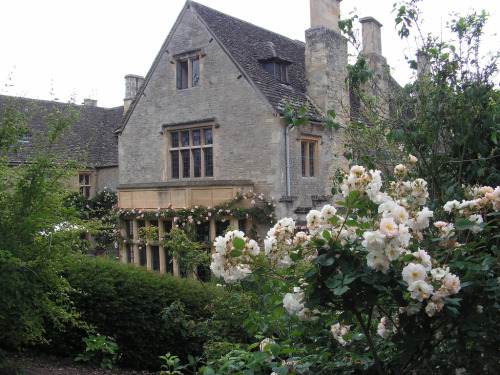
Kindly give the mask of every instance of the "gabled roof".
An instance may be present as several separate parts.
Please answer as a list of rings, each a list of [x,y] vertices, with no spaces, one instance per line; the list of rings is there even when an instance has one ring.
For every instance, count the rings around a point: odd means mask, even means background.
[[[305,74],[305,43],[291,39],[220,12],[195,2],[189,0],[188,2],[208,28],[244,70],[273,107],[281,114],[284,109],[283,99],[291,104],[296,101],[296,108],[307,104]],[[289,84],[285,84],[278,81],[267,71],[261,61],[274,57],[281,61],[292,62],[288,67]],[[322,119],[314,110],[307,115],[312,119]]]
[[[187,0],[185,5],[172,29],[159,52],[146,77],[143,86],[136,95],[136,99],[132,102],[116,132],[121,132],[150,78],[162,55],[167,48],[168,43],[182,15],[191,9],[230,57],[239,67],[245,77],[277,113],[283,113],[284,108],[283,99],[298,109],[309,101],[306,95],[305,68],[305,43],[294,40],[223,13],[193,1]],[[262,62],[273,58],[284,62],[291,63],[288,68],[288,84],[281,83],[266,70]],[[305,116],[312,120],[320,121],[324,118],[311,106],[311,111]]]
[[[68,159],[85,154],[85,159],[80,161],[84,162],[87,167],[109,167],[118,165],[118,148],[114,133],[114,130],[121,121],[123,114],[123,107],[107,108],[79,105],[27,98],[13,97],[0,95],[0,113],[6,104],[13,104],[22,110],[33,111],[33,104],[39,108],[40,113],[50,114],[55,108],[63,112],[65,107],[70,106],[80,111],[80,121],[71,125],[71,130],[63,134],[57,152],[61,155],[65,155]],[[47,132],[47,123],[43,119],[43,115],[34,115],[28,125],[29,129],[28,142],[20,142],[18,153],[9,155],[10,164],[20,164],[26,162],[33,154],[34,148],[41,145],[36,140],[36,135]]]

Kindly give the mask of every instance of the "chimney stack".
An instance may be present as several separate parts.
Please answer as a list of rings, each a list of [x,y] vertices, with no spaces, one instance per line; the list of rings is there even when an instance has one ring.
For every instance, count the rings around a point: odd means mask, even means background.
[[[310,0],[310,14],[311,28],[318,26],[323,26],[331,30],[335,31],[340,32],[338,25],[340,14],[340,2],[343,0]]]
[[[97,100],[92,99],[88,98],[84,98],[84,106],[93,107],[97,107]]]
[[[124,113],[125,113],[139,90],[144,81],[144,77],[137,75],[130,74],[125,76],[125,88],[124,109]]]
[[[377,53],[378,55],[382,55],[381,28],[383,25],[374,18],[372,17],[364,17],[359,21],[362,25],[362,40],[363,50],[366,54],[371,53]]]
[[[333,109],[339,114],[343,112],[342,103],[348,102],[348,94],[345,87],[345,79],[347,75],[347,40],[340,32],[338,25],[340,10],[340,0],[310,0],[311,16],[311,28],[305,31],[306,37],[305,60],[307,93],[317,107],[325,114],[328,110]]]

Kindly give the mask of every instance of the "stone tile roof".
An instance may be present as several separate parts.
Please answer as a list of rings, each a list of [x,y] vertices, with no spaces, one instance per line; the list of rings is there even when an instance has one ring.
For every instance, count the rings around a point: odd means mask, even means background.
[[[61,138],[60,144],[55,151],[70,158],[77,157],[89,167],[103,167],[118,166],[118,147],[114,132],[121,120],[123,115],[123,107],[107,108],[79,105],[27,98],[11,97],[0,95],[0,113],[5,104],[15,103],[16,107],[34,113],[33,105],[37,106],[41,113],[47,114],[56,109],[61,111],[70,106],[80,111],[80,121],[71,125],[71,131],[65,132]],[[19,152],[9,155],[11,165],[23,163],[33,155],[34,148],[40,145],[36,140],[36,135],[47,131],[47,122],[43,120],[43,115],[35,114],[29,124],[29,142],[19,142]]]
[[[305,43],[297,40],[293,40],[281,35],[228,15],[190,0],[187,1],[176,22],[177,23],[184,11],[189,8],[195,11],[199,18],[226,51],[239,65],[258,90],[262,93],[269,103],[277,112],[282,114],[284,109],[283,99],[297,109],[309,102],[306,93],[305,70]],[[271,75],[265,68],[262,61],[273,57],[283,61],[290,62],[289,69],[289,83],[285,84],[280,82]],[[145,79],[143,86],[139,91],[127,111],[120,125],[116,130],[117,134],[122,131],[138,99],[142,93],[167,45],[175,26],[167,37]],[[311,105],[311,110],[306,115],[311,121],[324,121],[323,117]]]
[[[284,108],[283,99],[291,104],[296,102],[295,108],[307,104],[305,74],[305,43],[291,39],[220,12],[190,0],[190,4],[206,25],[219,40],[231,55],[240,65],[265,96],[270,103],[278,112],[282,113]],[[293,63],[288,66],[289,84],[281,83],[267,71],[261,61],[273,57]],[[321,120],[321,117],[313,110],[306,114],[312,119]]]

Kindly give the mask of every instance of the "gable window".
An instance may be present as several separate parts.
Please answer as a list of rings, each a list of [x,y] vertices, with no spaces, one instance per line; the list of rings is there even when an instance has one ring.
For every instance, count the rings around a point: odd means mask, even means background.
[[[169,149],[170,161],[170,175],[172,179],[187,178],[213,177],[213,136],[211,127],[203,127],[201,128],[192,128],[180,130],[170,131],[170,145]]]
[[[199,54],[194,54],[192,55],[179,57],[176,61],[176,85],[177,89],[185,89],[199,86],[200,69],[199,58]]]
[[[90,174],[86,173],[80,173],[79,176],[79,190],[80,194],[86,197],[90,197],[90,190],[91,186],[90,181]]]
[[[317,177],[318,175],[317,167],[318,163],[318,140],[311,138],[301,139],[301,169],[303,177]]]

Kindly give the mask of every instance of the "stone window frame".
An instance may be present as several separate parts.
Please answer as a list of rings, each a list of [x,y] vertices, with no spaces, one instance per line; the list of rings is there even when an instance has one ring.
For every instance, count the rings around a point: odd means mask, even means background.
[[[133,241],[123,245],[122,249],[121,262],[126,263],[130,263],[163,273],[169,273],[177,276],[194,277],[197,275],[188,275],[181,268],[179,263],[175,258],[171,259],[168,255],[168,246],[162,246],[158,243],[144,243],[139,241],[138,230],[141,226],[150,227],[153,225],[158,227],[158,233],[159,237],[163,237],[169,230],[175,227],[175,223],[172,218],[139,219],[135,217],[122,218],[122,234],[128,239]],[[237,219],[226,216],[223,221],[213,219],[209,220],[210,233],[208,238],[209,244],[212,244],[216,237],[223,235],[225,230],[231,225],[237,226],[241,229],[248,228],[247,220]],[[129,238],[127,220],[131,224],[133,235]],[[204,250],[210,253],[212,249],[212,246],[203,245]]]
[[[319,178],[319,153],[320,137],[309,135],[302,135],[300,138],[300,144],[301,176],[304,178]]]
[[[170,126],[165,130],[167,147],[167,172],[168,180],[184,180],[213,179],[215,166],[214,159],[214,129],[215,127],[213,122],[197,123],[189,125],[180,125]],[[207,131],[210,131],[211,137],[207,138]],[[188,134],[187,143],[184,135]]]
[[[79,191],[80,195],[82,195],[88,198],[90,198],[91,194],[91,173],[87,172],[80,172],[78,175],[79,187]]]
[[[199,87],[200,83],[201,57],[201,51],[194,51],[181,54],[174,56],[175,70],[175,78],[176,86],[177,90],[182,90]]]

